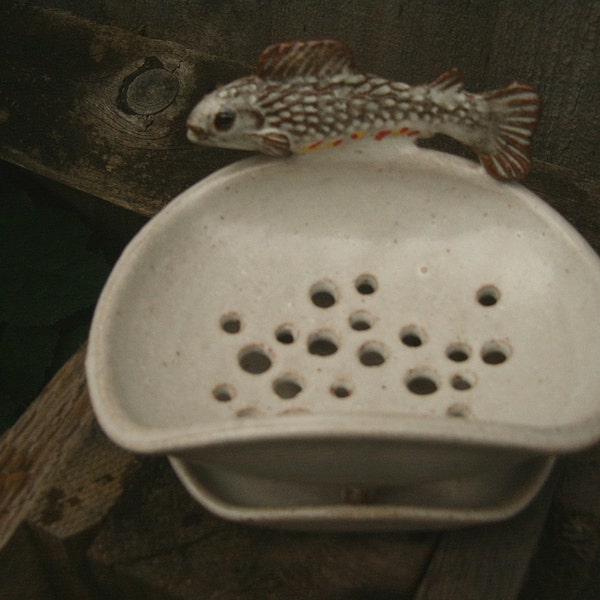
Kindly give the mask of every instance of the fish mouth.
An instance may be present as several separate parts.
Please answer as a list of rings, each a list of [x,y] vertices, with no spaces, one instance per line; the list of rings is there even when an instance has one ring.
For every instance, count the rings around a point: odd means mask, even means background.
[[[209,135],[206,130],[199,126],[188,122],[187,127],[187,136],[189,140],[193,142],[200,143],[209,140]]]

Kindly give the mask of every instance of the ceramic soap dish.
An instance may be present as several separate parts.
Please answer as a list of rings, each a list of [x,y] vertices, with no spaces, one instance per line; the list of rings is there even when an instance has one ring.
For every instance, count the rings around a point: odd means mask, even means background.
[[[93,405],[102,427],[115,442],[134,452],[168,454],[178,476],[194,497],[215,513],[239,521],[298,528],[369,530],[460,526],[506,518],[529,502],[544,482],[556,455],[592,444],[600,437],[600,373],[595,360],[600,350],[600,261],[581,236],[558,214],[522,186],[494,181],[477,165],[457,157],[390,143],[337,152],[324,161],[317,153],[283,160],[255,157],[223,169],[183,193],[150,222],[130,244],[116,266],[99,301],[90,336],[87,369]]]

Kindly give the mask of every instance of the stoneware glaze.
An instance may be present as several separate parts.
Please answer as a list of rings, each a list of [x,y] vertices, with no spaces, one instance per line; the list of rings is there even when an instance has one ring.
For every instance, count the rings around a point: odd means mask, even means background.
[[[86,366],[92,402],[101,426],[115,442],[134,452],[168,454],[179,477],[194,496],[216,514],[240,521],[299,528],[374,529],[449,527],[505,518],[522,508],[541,487],[555,455],[588,446],[600,438],[599,368],[600,263],[596,255],[578,233],[550,207],[523,187],[491,178],[482,167],[464,159],[421,149],[390,136],[378,143],[356,142],[328,154],[312,153],[281,159],[256,156],[221,170],[184,192],[148,223],[123,253],[99,300],[91,332]]]

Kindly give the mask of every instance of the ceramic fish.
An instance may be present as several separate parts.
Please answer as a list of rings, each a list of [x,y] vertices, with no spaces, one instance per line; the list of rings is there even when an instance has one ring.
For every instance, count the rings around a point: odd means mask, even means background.
[[[187,134],[190,141],[203,145],[258,151],[278,157],[339,146],[364,137],[379,141],[389,136],[429,137],[437,133],[449,135],[474,150],[488,173],[497,179],[517,179],[526,175],[531,167],[530,142],[539,117],[541,99],[530,85],[515,83],[501,89],[480,94],[464,92],[463,76],[456,68],[448,71],[429,84],[413,86],[356,71],[350,47],[334,39],[275,44],[265,49],[258,60],[257,74],[226,84],[204,97],[195,107],[188,118]]]

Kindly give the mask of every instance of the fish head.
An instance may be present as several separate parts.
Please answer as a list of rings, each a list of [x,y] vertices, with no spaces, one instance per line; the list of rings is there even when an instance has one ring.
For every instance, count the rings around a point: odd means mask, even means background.
[[[191,142],[207,146],[255,151],[278,156],[289,154],[290,140],[283,132],[265,126],[265,117],[256,100],[256,93],[251,81],[241,80],[219,88],[206,96],[192,109],[187,121],[187,137]]]

